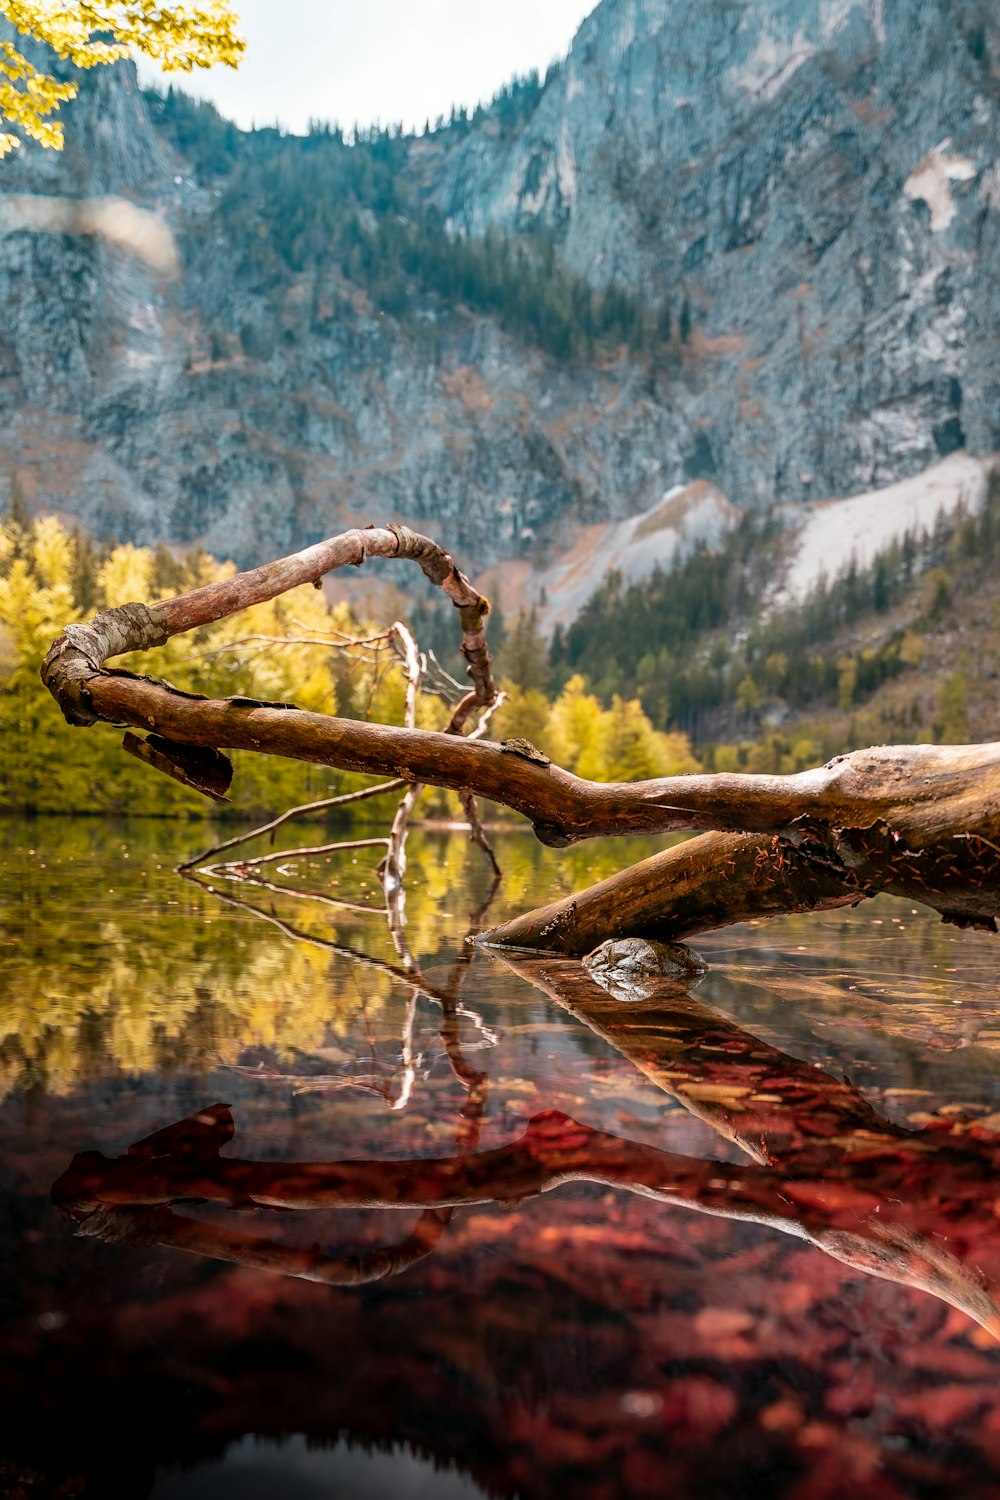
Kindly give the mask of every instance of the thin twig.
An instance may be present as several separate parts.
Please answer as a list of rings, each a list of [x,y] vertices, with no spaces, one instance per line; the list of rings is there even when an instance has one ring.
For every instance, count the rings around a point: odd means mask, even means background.
[[[403,779],[394,779],[376,785],[291,808],[269,822],[229,838],[211,847],[199,855],[177,866],[177,871],[185,871],[203,863],[218,853],[269,833],[273,834],[280,826],[297,817],[353,803],[398,790],[408,784]]]
[[[368,847],[385,846],[389,840],[383,836],[373,838],[333,842],[318,846],[300,847],[287,850],[273,851],[267,854],[228,863],[228,868],[232,869],[233,863],[250,868],[277,861],[289,861],[299,858]],[[212,867],[219,871],[227,866],[221,865]]]
[[[244,875],[239,863],[224,863],[217,865],[199,866],[199,874],[212,878],[224,879],[251,884],[261,889],[297,900],[306,900],[363,915],[377,914],[380,918],[385,915],[385,906],[367,904],[342,897],[270,881],[252,871]]]
[[[350,639],[339,641],[300,636],[273,636],[262,634],[249,634],[194,654],[199,658],[209,658],[223,655],[239,646],[257,644],[270,647],[301,646],[312,646],[347,652],[357,649],[370,651],[369,641],[385,642],[386,636],[373,637],[368,639]]]

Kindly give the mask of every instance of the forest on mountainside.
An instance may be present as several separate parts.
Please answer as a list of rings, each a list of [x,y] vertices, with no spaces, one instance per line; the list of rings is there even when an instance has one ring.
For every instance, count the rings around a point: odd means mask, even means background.
[[[862,568],[853,563],[837,577],[823,578],[802,602],[775,604],[771,596],[781,534],[771,519],[746,516],[716,554],[701,546],[675,571],[627,586],[613,573],[566,631],[557,630],[550,645],[550,685],[557,690],[571,674],[582,673],[599,697],[616,692],[637,697],[654,723],[684,731],[718,769],[798,770],[870,738],[954,743],[991,734],[991,725],[970,723],[968,700],[975,676],[994,672],[1000,640],[1000,620],[993,606],[995,568],[1000,549],[1000,475],[992,474],[981,510],[972,515],[961,505],[950,515],[940,514],[932,530],[904,534]]]
[[[889,740],[950,743],[993,736],[991,678],[1000,671],[1000,615],[994,607],[995,569],[1000,549],[1000,476],[992,475],[981,510],[940,514],[932,530],[905,534],[861,568],[854,561],[840,576],[824,577],[802,602],[778,604],[772,599],[782,546],[782,528],[773,516],[746,515],[717,550],[700,543],[678,568],[629,585],[613,572],[568,628],[557,626],[549,642],[542,637],[537,608],[504,623],[500,653],[525,735],[539,724],[540,704],[580,683],[598,701],[637,700],[654,726],[686,735],[708,769],[788,772],[803,769],[863,742]],[[440,613],[418,605],[421,634],[448,655]]]
[[[375,307],[432,341],[436,317],[459,304],[494,318],[505,332],[559,360],[592,360],[598,351],[625,345],[632,354],[646,353],[652,362],[676,358],[691,334],[691,310],[683,292],[653,306],[613,282],[600,291],[562,265],[549,235],[512,236],[493,229],[474,239],[454,235],[436,207],[417,196],[410,159],[414,139],[399,128],[371,127],[346,133],[340,127],[317,123],[306,137],[286,136],[274,128],[243,132],[221,117],[215,108],[172,89],[147,94],[154,123],[194,168],[201,181],[218,183],[218,212],[202,228],[214,240],[221,230],[242,280],[257,291],[277,293],[298,276],[310,278],[310,318],[314,328],[335,315],[337,297],[350,298],[350,287],[363,289]],[[502,134],[532,113],[545,87],[535,72],[510,84],[473,116],[458,111],[441,130],[462,131],[488,112]],[[266,358],[273,335],[249,325],[240,331],[243,354]],[[216,356],[230,352],[225,333],[215,331]],[[196,226],[188,255],[199,253]]]

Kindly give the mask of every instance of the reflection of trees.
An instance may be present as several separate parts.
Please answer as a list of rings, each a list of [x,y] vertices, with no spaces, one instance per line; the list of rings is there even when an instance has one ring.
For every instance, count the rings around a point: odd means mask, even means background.
[[[401,1056],[404,1082],[392,1108],[405,1107],[410,1097],[417,1065],[412,1056],[416,1003],[421,997],[437,1005],[442,1015],[437,1034],[454,1073],[469,1090],[485,1084],[485,1076],[470,1068],[464,1055],[467,1050],[494,1046],[498,1034],[485,1023],[480,1013],[461,1002],[458,994],[474,954],[469,941],[479,930],[499,886],[494,879],[485,898],[470,915],[466,939],[453,962],[449,979],[443,987],[430,982],[414,959],[406,943],[401,924],[389,925],[402,962],[396,965],[328,938],[313,936],[241,896],[225,894],[221,898],[231,905],[255,914],[287,936],[351,961],[362,969],[402,982],[410,990],[403,1021]],[[361,1088],[390,1100],[393,1096],[391,1078],[377,1072],[366,1074],[347,1072],[330,1075],[311,1073],[292,1074],[259,1067],[233,1069],[264,1081],[269,1080],[288,1085],[298,1092],[324,1092],[347,1087]],[[462,1043],[459,1028],[462,1020],[469,1020],[479,1035],[479,1041]],[[310,894],[282,888],[282,893],[310,898]]]
[[[79,1224],[79,1233],[122,1244],[165,1245],[222,1260],[333,1285],[356,1285],[400,1274],[435,1248],[452,1215],[452,1204],[425,1206],[409,1234],[391,1247],[339,1256],[324,1255],[317,1246],[302,1250],[178,1215],[160,1204],[82,1201],[72,1170],[52,1191],[60,1208]],[[416,1065],[413,1058],[413,1021],[418,997],[433,999],[441,1009],[440,1039],[453,1073],[467,1094],[455,1136],[461,1159],[477,1145],[487,1097],[488,1076],[473,1067],[464,1054],[459,1028],[460,1016],[480,1019],[457,999],[473,953],[467,944],[460,949],[444,987],[430,987],[406,946],[398,909],[395,944],[406,967],[399,969],[350,950],[336,949],[340,954],[408,981],[411,992],[405,1015],[402,1052],[403,1086],[391,1108],[404,1107],[409,1102]],[[219,1104],[131,1146],[125,1162],[147,1166],[155,1174],[164,1164],[226,1174],[231,1164],[218,1156],[235,1131],[228,1107]],[[301,1087],[366,1086],[389,1097],[377,1080],[348,1075],[329,1078],[279,1076],[280,1081]],[[486,899],[471,917],[470,935],[477,932],[497,886],[495,880]],[[234,1198],[224,1200],[232,1207],[258,1206],[249,1185]],[[215,1201],[212,1193],[184,1192],[179,1196]],[[269,1207],[311,1206],[273,1201]],[[399,843],[405,842],[405,822]]]
[[[879,1116],[853,1086],[770,1047],[666,984],[644,1001],[622,1002],[607,995],[572,961],[538,959],[516,966],[534,985],[632,1061],[648,1078],[748,1154],[744,1165],[688,1157],[591,1129],[553,1111],[535,1116],[520,1139],[492,1151],[476,1152],[474,1128],[459,1154],[430,1160],[272,1163],[225,1158],[217,1153],[229,1135],[228,1115],[218,1109],[169,1129],[112,1162],[97,1154],[78,1155],[53,1190],[57,1203],[83,1232],[115,1240],[168,1244],[293,1275],[340,1281],[397,1273],[435,1246],[441,1223],[425,1217],[475,1203],[515,1203],[574,1181],[597,1183],[721,1217],[761,1222],[805,1240],[854,1269],[933,1293],[1000,1337],[1000,1310],[995,1291],[998,1243],[994,1210],[1000,1142],[959,1120],[932,1130],[906,1131]],[[258,1209],[396,1208],[421,1210],[424,1217],[401,1244],[370,1262],[286,1249],[178,1218],[167,1205],[187,1200]]]
[[[283,1072],[300,1057],[327,1049],[349,1052],[370,1028],[379,1039],[395,1024],[407,981],[402,965],[378,959],[389,947],[377,877],[363,859],[302,861],[303,884],[330,899],[341,890],[348,904],[336,907],[299,896],[284,876],[268,885],[223,881],[176,885],[166,868],[190,842],[190,832],[155,824],[132,825],[126,831],[130,859],[122,859],[123,840],[98,829],[106,844],[95,861],[93,822],[49,822],[34,833],[39,852],[29,859],[10,850],[3,875],[4,996],[0,1025],[0,1095],[18,1087],[39,1086],[58,1095],[88,1078],[118,1069],[142,1073],[193,1065],[203,1069],[265,1053]],[[423,965],[437,964],[453,950],[453,924],[442,925],[441,916],[468,882],[466,840],[422,833],[410,837],[406,932]],[[503,861],[519,887],[529,884],[538,856],[528,839],[512,839]],[[250,896],[254,909],[244,921],[230,899],[233,895]],[[436,1024],[428,1043],[439,1047]]]
[[[268,886],[213,878],[210,891],[191,883],[167,890],[168,868],[191,851],[192,826],[147,822],[131,825],[117,838],[110,826],[79,819],[48,820],[33,833],[39,852],[29,859],[11,847],[3,874],[3,925],[13,942],[3,951],[4,1002],[0,1016],[0,1093],[31,1085],[59,1094],[110,1068],[140,1072],[237,1061],[252,1051],[266,1051],[282,1072],[298,1057],[335,1044],[345,1046],[365,1019],[380,1032],[394,1020],[405,978],[375,962],[359,967],[359,955],[375,960],[388,946],[377,879],[362,859],[353,867],[348,856],[301,860],[292,879],[281,875]],[[441,920],[469,883],[470,859],[478,889],[486,889],[477,854],[463,837],[415,830],[407,844],[406,912],[408,940],[425,969],[452,952],[456,923]],[[504,909],[523,904],[541,878],[563,891],[616,867],[614,846],[581,846],[555,857],[525,835],[503,837]],[[255,908],[252,921],[225,921],[228,896],[248,897]],[[9,825],[11,845],[23,842],[19,825]],[[326,897],[323,902],[298,896],[302,887]],[[348,904],[327,905],[337,895]]]

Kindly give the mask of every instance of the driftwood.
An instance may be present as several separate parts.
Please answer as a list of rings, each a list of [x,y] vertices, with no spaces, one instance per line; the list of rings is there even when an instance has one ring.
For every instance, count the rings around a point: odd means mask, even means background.
[[[822,768],[790,776],[697,775],[621,784],[594,784],[565,772],[524,742],[495,743],[460,736],[473,709],[490,710],[498,698],[483,627],[490,606],[437,544],[401,526],[351,531],[287,558],[159,604],[128,604],[66,629],[47,654],[41,674],[71,724],[88,725],[102,720],[149,733],[147,742],[130,735],[132,753],[215,796],[228,784],[226,749],[253,750],[391,778],[413,786],[427,783],[496,802],[527,816],[541,842],[557,847],[597,835],[716,831],[656,857],[584,892],[495,928],[484,939],[497,944],[581,955],[609,936],[682,937],[748,917],[845,905],[882,891],[926,903],[957,924],[994,927],[1000,908],[1000,745],[879,747],[839,757]],[[340,719],[240,698],[212,699],[181,692],[160,681],[104,668],[110,657],[163,644],[169,637],[222,618],[348,563],[358,565],[373,556],[411,558],[458,608],[471,685],[444,733]]]

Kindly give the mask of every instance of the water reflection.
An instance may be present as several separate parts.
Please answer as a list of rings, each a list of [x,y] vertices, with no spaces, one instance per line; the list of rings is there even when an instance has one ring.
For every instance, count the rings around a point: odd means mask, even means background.
[[[171,1070],[190,1059],[239,1063],[248,1050],[272,1052],[280,1062],[317,1053],[365,1019],[380,1043],[382,1028],[396,1033],[401,962],[388,940],[382,894],[371,853],[295,861],[282,880],[178,879],[173,870],[205,836],[198,826],[153,823],[121,825],[85,820],[0,821],[0,952],[5,1002],[0,1015],[0,1093],[32,1087],[59,1094],[114,1067],[126,1072]],[[483,905],[493,882],[490,872],[472,863],[465,838],[416,833],[409,838],[406,941],[425,967],[460,951],[468,913]],[[504,910],[527,904],[539,872],[532,839],[509,838],[504,841]],[[549,877],[561,890],[610,870],[619,852],[606,848],[552,867]]]
[[[220,1461],[202,1466],[196,1474],[162,1478],[151,1491],[150,1500],[272,1500],[279,1495],[285,1500],[327,1500],[336,1496],[348,1496],[353,1500],[440,1500],[484,1500],[485,1492],[464,1476],[395,1444],[382,1451],[368,1451],[342,1439],[327,1449],[312,1448],[298,1435],[279,1443],[247,1438],[230,1446]]]
[[[291,1494],[303,1453],[322,1454],[302,1483],[359,1493],[372,1484],[444,1463],[487,1493],[525,1500],[778,1495],[792,1500],[1000,1494],[1000,1398],[994,1197],[1000,1098],[994,1053],[1000,1034],[993,938],[953,932],[895,902],[720,934],[699,945],[712,965],[695,994],[667,988],[622,1007],[565,961],[502,964],[462,945],[490,876],[463,839],[411,835],[404,950],[392,940],[372,864],[309,860],[260,884],[179,881],[171,868],[201,839],[176,827],[6,827],[0,1112],[1,1250],[9,1264],[0,1316],[1,1492],[20,1484],[34,1494],[195,1496],[250,1475],[246,1434],[260,1441],[262,1485]],[[606,874],[623,850],[585,850],[587,866],[505,837],[505,877],[488,920]],[[336,908],[286,891],[291,879],[348,903]]]
[[[852,1086],[771,1047],[710,1012],[679,987],[663,983],[639,1003],[611,999],[574,961],[522,958],[511,965],[628,1058],[646,1077],[743,1150],[754,1165],[738,1166],[696,1160],[599,1131],[555,1111],[536,1114],[519,1140],[488,1152],[414,1161],[361,1160],[269,1163],[223,1158],[219,1153],[234,1131],[228,1108],[218,1105],[130,1147],[127,1156],[110,1161],[93,1152],[77,1157],[51,1190],[59,1209],[84,1233],[119,1243],[168,1245],[266,1270],[344,1286],[398,1274],[435,1248],[452,1209],[475,1204],[519,1203],[571,1181],[600,1184],[727,1218],[750,1220],[792,1233],[857,1270],[906,1284],[944,1299],[1000,1339],[1000,1312],[995,1293],[1000,1242],[995,1211],[1000,1138],[962,1120],[911,1132],[881,1118]],[[366,1256],[332,1257],[257,1240],[175,1215],[162,1205],[187,1201],[247,1209],[422,1208],[423,1214],[405,1241]],[[470,1086],[481,1106],[484,1090],[479,1080]]]

